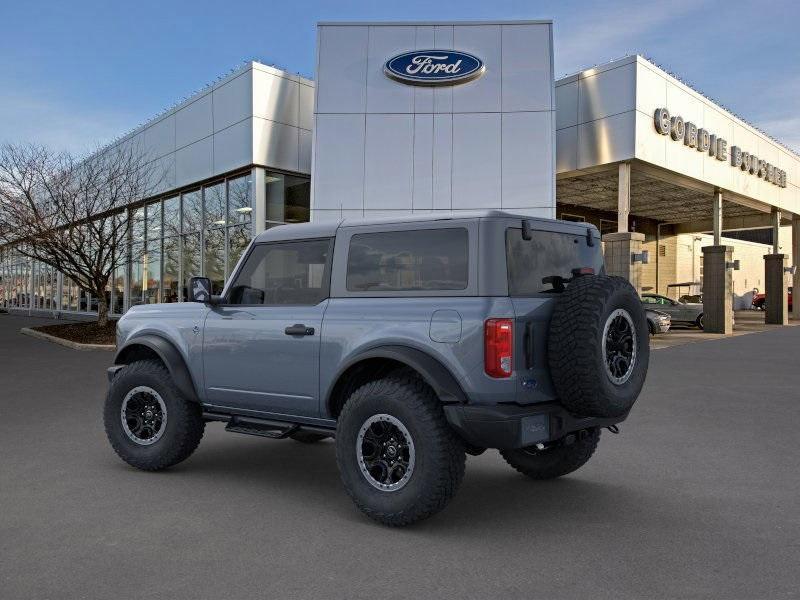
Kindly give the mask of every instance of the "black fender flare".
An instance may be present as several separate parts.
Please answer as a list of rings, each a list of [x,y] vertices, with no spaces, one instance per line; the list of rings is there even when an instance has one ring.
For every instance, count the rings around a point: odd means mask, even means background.
[[[332,394],[341,378],[346,371],[355,365],[366,360],[377,358],[389,359],[402,363],[415,370],[434,391],[443,404],[467,403],[468,399],[457,380],[452,374],[439,360],[428,354],[415,348],[399,345],[386,345],[367,349],[351,357],[337,373],[326,393],[325,406],[329,408]]]
[[[199,403],[199,398],[188,368],[182,356],[173,343],[162,337],[154,334],[146,334],[129,339],[117,352],[114,359],[114,365],[126,365],[125,355],[133,346],[143,346],[156,353],[167,368],[174,383],[183,396],[189,400]]]

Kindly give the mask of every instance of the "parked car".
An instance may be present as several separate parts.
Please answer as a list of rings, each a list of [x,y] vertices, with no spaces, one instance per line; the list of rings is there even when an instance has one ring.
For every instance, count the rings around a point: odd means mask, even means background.
[[[653,335],[664,333],[670,330],[671,323],[671,319],[670,315],[664,312],[649,308],[646,308],[646,313],[650,334]]]
[[[753,296],[752,305],[753,308],[759,310],[765,310],[766,306],[766,293],[758,293]],[[793,287],[789,285],[787,294],[788,306],[788,310],[792,312],[792,295]]]
[[[670,315],[672,324],[679,324],[690,325],[703,328],[703,303],[683,303],[658,294],[646,293],[641,295],[641,300],[645,308],[653,308]]]
[[[220,296],[214,295],[208,278],[191,278],[188,284],[193,302],[134,306],[118,321],[118,345],[104,411],[105,429],[113,450],[127,463],[149,472],[167,468],[187,458],[197,448],[208,421],[224,421],[227,431],[313,443],[334,436],[338,469],[346,491],[360,510],[385,525],[407,525],[440,511],[456,492],[465,471],[465,453],[476,454],[495,447],[512,468],[536,480],[567,475],[585,464],[595,451],[602,427],[613,429],[627,417],[644,384],[649,358],[649,336],[645,311],[633,287],[623,278],[606,276],[599,233],[594,226],[492,212],[431,218],[408,216],[387,220],[287,225],[269,229],[253,240]]]

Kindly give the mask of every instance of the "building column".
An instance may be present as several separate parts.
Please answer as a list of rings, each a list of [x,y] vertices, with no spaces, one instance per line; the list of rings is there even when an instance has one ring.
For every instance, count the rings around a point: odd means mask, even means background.
[[[723,221],[723,199],[721,190],[716,190],[714,194],[713,205],[713,246],[720,246],[721,242]]]
[[[775,253],[764,255],[765,265],[765,294],[766,300],[765,323],[783,325],[788,324],[788,304],[786,279],[785,274],[788,258],[785,254]]]
[[[630,199],[631,181],[631,167],[630,163],[619,163],[618,172],[618,232],[628,232],[628,227],[631,203]]]
[[[710,333],[731,334],[733,330],[732,297],[732,273],[727,264],[732,262],[733,246],[716,245],[703,247],[703,320],[704,330]]]
[[[800,267],[800,216],[793,214],[792,221],[792,265],[796,267]],[[794,295],[795,290],[800,290],[800,268],[797,268],[793,276],[792,286]],[[800,320],[800,303],[793,302],[792,311],[792,318],[796,320]]]
[[[773,208],[771,214],[771,226],[773,230],[773,254],[780,254],[780,234],[781,212],[779,209]]]
[[[266,172],[264,168],[260,167],[253,167],[251,174],[252,185],[251,192],[251,205],[253,209],[252,230],[251,234],[253,238],[266,229],[267,212],[266,189]]]
[[[640,255],[642,251],[642,245],[645,238],[644,234],[635,232],[618,232],[609,234],[603,235],[605,264],[607,274],[623,277],[631,283],[638,293],[641,293],[641,279],[642,263],[640,259],[634,259],[634,255]]]

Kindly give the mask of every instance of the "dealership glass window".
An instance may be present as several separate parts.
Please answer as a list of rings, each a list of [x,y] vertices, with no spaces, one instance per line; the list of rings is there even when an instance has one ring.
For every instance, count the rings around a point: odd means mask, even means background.
[[[179,267],[180,263],[179,242],[179,237],[169,237],[163,239],[163,271],[162,275],[163,287],[163,292],[162,301],[168,303],[179,301]]]
[[[182,194],[182,233],[189,233],[201,230],[202,218],[202,205],[201,192],[199,189]]]
[[[174,196],[163,201],[163,234],[166,236],[178,235],[180,232],[180,197]]]
[[[310,179],[306,177],[287,175],[269,172],[266,175],[266,222],[267,229],[276,224],[306,222],[310,220]]]
[[[161,201],[147,204],[146,209],[146,235],[147,239],[154,239],[159,238],[163,235],[162,230]]]
[[[206,230],[204,244],[205,248],[204,257],[204,276],[211,280],[212,286],[212,293],[219,294],[223,289],[225,277],[225,229],[221,228]]]
[[[130,217],[132,219],[131,226],[132,235],[131,235],[133,242],[142,242],[145,238],[145,209],[142,207],[132,211]]]
[[[159,303],[161,300],[161,239],[148,241],[145,252],[142,257],[144,302],[148,304]]]
[[[125,266],[120,266],[115,269],[113,276],[111,312],[115,314],[122,314],[124,311],[125,276]]]
[[[180,285],[182,290],[181,295],[182,299],[187,299],[186,285],[189,278],[201,275],[200,238],[200,233],[195,233],[182,236],[181,257],[182,272]]]
[[[227,272],[229,276],[232,273],[241,256],[246,249],[251,239],[250,226],[237,226],[229,228],[228,233],[228,265]]]
[[[251,222],[252,212],[250,186],[250,174],[228,180],[228,200],[229,204],[228,215],[228,222],[230,225],[241,224],[246,224]]]
[[[219,227],[227,225],[226,212],[226,204],[225,183],[221,182],[213,185],[204,187],[203,191],[205,212],[205,223],[206,227]]]
[[[349,291],[413,291],[436,290],[461,290],[467,288],[468,236],[466,229],[460,228],[386,232],[354,235],[351,239],[347,265],[346,286]]]
[[[301,305],[315,305],[326,297],[328,292],[325,271],[332,243],[328,239],[257,245],[249,255],[247,260],[231,287],[230,304]]]
[[[135,306],[142,303],[143,289],[143,257],[144,249],[142,243],[134,243],[131,248],[131,254],[132,258],[130,271],[129,296],[128,307]]]

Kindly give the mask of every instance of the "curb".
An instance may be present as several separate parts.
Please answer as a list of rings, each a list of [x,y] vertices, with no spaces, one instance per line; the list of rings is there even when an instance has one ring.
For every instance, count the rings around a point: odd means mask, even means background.
[[[110,344],[86,344],[75,342],[61,338],[39,331],[27,327],[20,329],[20,333],[64,346],[76,350],[92,350],[115,351],[117,346]]]

